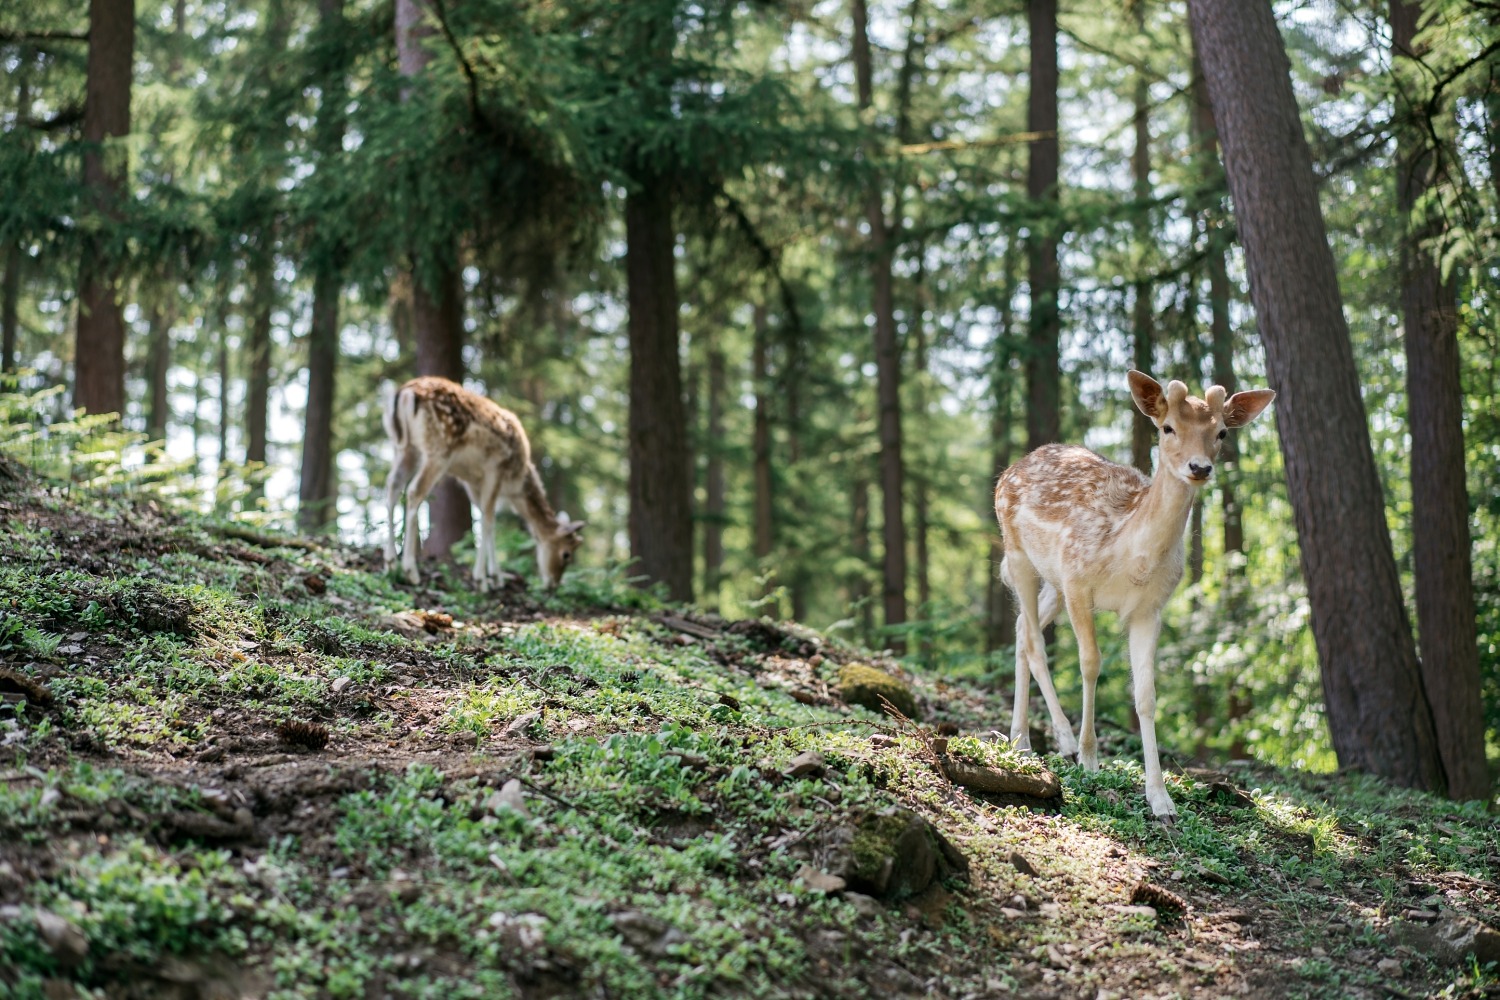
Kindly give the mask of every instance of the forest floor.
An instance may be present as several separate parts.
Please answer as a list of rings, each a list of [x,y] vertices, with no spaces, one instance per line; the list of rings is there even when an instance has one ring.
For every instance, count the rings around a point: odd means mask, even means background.
[[[578,568],[556,593],[473,594],[461,575],[431,569],[424,587],[405,587],[381,572],[376,553],[236,528],[132,497],[66,493],[0,469],[0,997],[1264,997],[1500,997],[1500,976],[1459,952],[1497,947],[1471,920],[1500,927],[1500,843],[1492,815],[1355,776],[1287,773],[1255,765],[1172,769],[1168,783],[1183,815],[1173,828],[1150,820],[1130,734],[1104,733],[1109,763],[1096,775],[1049,756],[1063,793],[1034,805],[967,792],[940,773],[931,728],[980,736],[1003,722],[1002,692],[955,685],[791,625],[727,621],[658,603],[606,570]],[[897,721],[839,700],[839,670],[858,661],[909,682],[918,723]],[[894,818],[932,857],[881,862],[869,834]],[[1002,745],[952,737],[957,747],[1028,768]]]

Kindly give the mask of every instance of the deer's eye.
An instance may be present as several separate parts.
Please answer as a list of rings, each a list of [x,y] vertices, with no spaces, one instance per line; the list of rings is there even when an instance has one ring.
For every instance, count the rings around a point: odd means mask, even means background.
[[[570,551],[562,553],[562,560],[565,562],[570,562],[574,554]]]
[[[1164,425],[1162,429],[1164,434],[1175,434],[1174,428],[1170,425]]]
[[[1221,440],[1225,439],[1227,435],[1227,429],[1222,429],[1218,432],[1217,439]]]

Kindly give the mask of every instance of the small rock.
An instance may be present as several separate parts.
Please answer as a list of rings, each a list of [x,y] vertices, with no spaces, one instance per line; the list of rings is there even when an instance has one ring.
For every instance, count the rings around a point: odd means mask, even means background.
[[[556,755],[555,749],[550,745],[542,745],[536,747],[531,750],[532,760],[544,762],[553,760]]]
[[[871,919],[879,915],[885,908],[873,897],[858,892],[846,891],[843,894],[843,899],[850,903],[862,919]]]
[[[533,952],[540,948],[545,942],[546,917],[540,914],[530,913],[516,915],[502,912],[497,912],[488,919],[489,926],[499,931],[501,939],[513,950],[524,952]]]
[[[1125,905],[1115,904],[1108,907],[1111,911],[1128,916],[1140,916],[1155,920],[1158,914],[1154,907],[1147,905]]]
[[[1208,883],[1223,886],[1229,886],[1233,884],[1233,880],[1227,876],[1211,869],[1200,867],[1197,873],[1201,879]]]
[[[480,741],[480,735],[472,729],[461,729],[455,735],[455,741],[462,746],[477,747]]]
[[[502,809],[510,809],[525,817],[530,815],[525,802],[525,798],[520,781],[516,779],[509,779],[500,790],[492,793],[485,801],[485,808],[491,815],[498,815]]]
[[[65,643],[56,647],[56,653],[68,656],[74,656],[84,653],[84,648],[81,644],[75,643]]]
[[[870,745],[878,749],[887,749],[893,747],[897,744],[897,739],[893,735],[882,733],[876,733],[869,738]]]
[[[1218,916],[1222,919],[1228,922],[1244,925],[1253,923],[1254,919],[1254,915],[1248,911],[1236,909],[1221,912]]]
[[[822,754],[817,751],[809,750],[795,756],[784,772],[787,777],[794,778],[810,775],[815,776],[821,776],[825,769],[825,760]]]
[[[40,808],[46,809],[52,807],[61,800],[62,796],[61,792],[55,787],[50,786],[45,788],[40,797],[39,804]]]
[[[726,693],[721,693],[718,697],[718,703],[727,707],[738,712],[741,708],[741,702],[736,698]]]
[[[336,695],[341,693],[353,683],[352,678],[346,675],[335,678],[331,685],[330,691]]]
[[[1427,923],[1437,920],[1438,915],[1435,911],[1423,909],[1409,909],[1404,912],[1403,916],[1409,920]]]
[[[508,724],[505,730],[506,735],[525,735],[532,725],[540,720],[542,716],[541,711],[534,711],[517,717]]]
[[[804,864],[800,869],[797,876],[798,880],[815,892],[821,892],[825,894],[831,894],[843,891],[847,884],[846,880],[840,877],[823,872],[810,865]]]
[[[63,917],[45,910],[37,910],[35,917],[38,931],[45,945],[55,958],[65,964],[73,964],[83,960],[87,956],[90,943],[78,927]]]
[[[1381,959],[1377,964],[1377,968],[1381,974],[1388,976],[1400,976],[1403,971],[1403,966],[1400,960],[1392,958]]]
[[[1030,862],[1022,855],[1018,852],[1012,852],[1009,856],[1009,862],[1019,873],[1034,877],[1038,877],[1038,872]]]

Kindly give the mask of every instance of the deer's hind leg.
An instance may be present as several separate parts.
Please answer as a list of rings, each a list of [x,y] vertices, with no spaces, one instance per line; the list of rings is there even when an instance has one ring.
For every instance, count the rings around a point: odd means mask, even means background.
[[[387,532],[384,550],[385,563],[387,570],[397,562],[395,510],[398,500],[406,490],[420,461],[420,453],[414,448],[398,448],[388,477],[386,489]]]
[[[1020,749],[1031,749],[1027,721],[1031,675],[1035,675],[1052,719],[1055,735],[1062,753],[1071,754],[1077,750],[1070,725],[1061,710],[1046,662],[1042,630],[1056,618],[1059,603],[1056,589],[1041,580],[1033,564],[1021,553],[1008,554],[1002,563],[1002,576],[1015,592],[1020,609],[1017,625],[1015,697],[1010,741]]]

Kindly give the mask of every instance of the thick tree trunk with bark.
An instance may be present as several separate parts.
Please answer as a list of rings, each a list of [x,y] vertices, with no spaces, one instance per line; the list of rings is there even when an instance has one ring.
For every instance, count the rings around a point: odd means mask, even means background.
[[[1414,788],[1442,789],[1443,775],[1431,713],[1424,694],[1385,519],[1385,512],[1332,253],[1327,242],[1310,156],[1290,81],[1290,66],[1270,5],[1236,0],[1190,0],[1190,17],[1219,134],[1271,382],[1278,395],[1275,411],[1320,660],[1332,742],[1342,766],[1362,769]]]
[[[870,483],[861,470],[856,474],[851,493],[851,551],[861,569],[850,583],[850,602],[857,607],[861,625],[861,639],[867,643],[873,641],[874,621],[870,590],[864,568],[870,565],[871,554],[870,537]],[[861,414],[860,424],[864,422],[867,414]]]
[[[658,177],[641,179],[626,201],[627,271],[630,352],[629,399],[629,527],[631,551],[647,581],[664,583],[673,600],[692,599],[691,458],[685,423],[678,323],[678,296],[675,275],[673,204],[669,180]]]
[[[907,573],[900,395],[900,349],[896,329],[893,267],[894,233],[886,218],[882,190],[883,183],[878,177],[870,182],[865,199],[865,214],[870,233],[874,326],[874,347],[877,372],[877,424],[880,447],[880,480],[882,499],[883,584],[882,593],[884,623],[888,628],[907,621],[906,580]],[[853,0],[853,52],[859,109],[864,110],[873,105],[873,70],[868,32],[868,12],[865,0]],[[891,645],[900,648],[898,640]]]
[[[86,144],[83,166],[83,183],[102,217],[115,219],[126,182],[127,160],[123,144],[101,147],[107,140],[125,136],[130,132],[130,104],[134,34],[134,0],[90,0],[89,44],[83,138]],[[125,413],[125,328],[118,297],[118,266],[101,252],[94,240],[87,240],[81,263],[76,334],[74,404],[92,413]]]
[[[1149,92],[1144,74],[1138,72],[1134,90],[1134,147],[1131,162],[1134,195],[1141,215],[1137,227],[1136,241],[1143,252],[1138,266],[1145,267],[1144,249],[1151,238],[1151,227],[1146,202],[1151,193],[1150,174]],[[1153,289],[1150,281],[1140,278],[1133,285],[1133,359],[1136,370],[1152,374],[1154,368]],[[1137,408],[1132,406],[1132,464],[1147,475],[1152,474],[1151,455],[1156,436],[1155,425]],[[1139,27],[1144,16],[1144,4],[1136,4],[1136,16]]]
[[[1032,222],[1027,240],[1030,307],[1029,330],[1025,366],[1027,393],[1027,450],[1059,440],[1061,399],[1058,233],[1059,226],[1059,191],[1057,0],[1028,0],[1030,47],[1028,130],[1038,136],[1029,143],[1027,188]]]
[[[336,491],[333,432],[339,335],[340,282],[333,262],[324,260],[314,266],[312,315],[308,338],[308,386],[299,488],[298,525],[304,532],[324,530],[336,517]],[[322,98],[318,114],[317,131],[320,170],[335,169],[345,129],[343,104],[346,92],[343,64],[329,66],[322,82]],[[343,0],[318,0],[319,30],[327,38],[338,38],[344,29]]]
[[[1410,118],[1415,110],[1397,99],[1397,203],[1407,229],[1401,252],[1401,292],[1407,364],[1408,417],[1411,439],[1412,531],[1421,674],[1432,714],[1450,797],[1461,799],[1488,799],[1492,790],[1487,769],[1472,571],[1458,332],[1457,293],[1453,280],[1444,280],[1436,260],[1423,241],[1440,234],[1442,218],[1412,219],[1413,211],[1432,185],[1439,151],[1429,146],[1429,134]],[[1397,77],[1421,55],[1414,48],[1420,5],[1392,0],[1390,12]]]
[[[20,245],[13,243],[4,248],[5,258],[3,284],[0,288],[0,372],[16,371],[16,356],[19,326],[18,318],[22,268],[24,258]],[[23,48],[19,73],[17,112],[18,120],[29,116],[31,108],[29,73],[32,56],[29,49]]]
[[[411,279],[412,305],[411,313],[417,376],[436,375],[462,383],[465,373],[463,361],[463,289],[457,251],[448,247],[427,267],[417,267]],[[453,545],[467,535],[471,526],[471,510],[467,494],[456,480],[446,476],[428,499],[429,529],[422,548],[427,556],[446,557]],[[426,72],[431,57],[424,43],[433,30],[425,0],[396,0],[395,19],[399,71],[406,77],[416,77]]]

